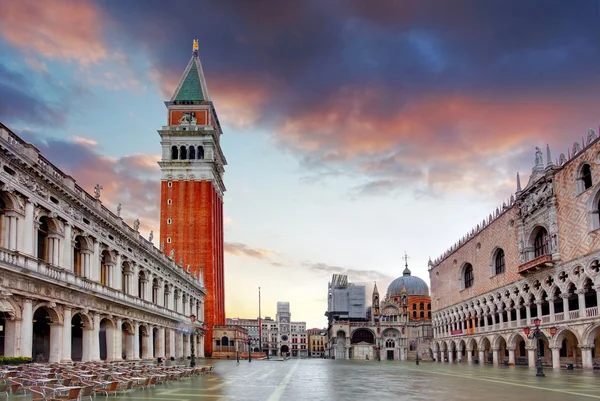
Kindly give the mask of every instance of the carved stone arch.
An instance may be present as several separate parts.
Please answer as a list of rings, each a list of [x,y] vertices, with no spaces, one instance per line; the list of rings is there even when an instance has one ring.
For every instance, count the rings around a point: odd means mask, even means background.
[[[20,196],[14,193],[9,192],[2,190],[4,191],[0,191],[0,198],[4,201],[5,211],[7,212],[11,211],[23,215],[24,213],[24,202]]]
[[[81,251],[92,252],[94,251],[94,243],[92,237],[87,234],[83,233],[84,234],[80,234],[75,237],[75,241],[78,241],[80,246],[81,246]]]
[[[453,339],[449,339],[448,341],[447,339],[447,349],[451,351],[455,351],[458,350],[458,346],[457,342]]]
[[[473,350],[474,349],[473,345],[477,345],[477,340],[474,338],[468,338],[466,341],[466,348],[469,349]]]
[[[357,327],[353,329],[351,327],[351,331],[350,336],[352,338],[357,331],[362,330],[368,331],[372,334],[374,339],[377,339],[378,337],[374,330],[368,327]]]
[[[506,341],[507,347],[510,348],[516,348],[517,346],[517,341],[522,339],[523,341],[524,339],[526,346],[528,342],[528,338],[519,332],[514,332],[516,333],[511,333]]]
[[[130,335],[134,335],[135,333],[135,327],[132,321],[128,320],[124,320],[123,322],[122,320],[122,330],[126,332],[126,333]]]
[[[493,348],[499,348],[500,346],[501,340],[504,340],[507,345],[508,343],[505,337],[501,334],[495,334],[491,342],[492,349]]]
[[[481,336],[477,342],[477,348],[480,350],[484,350],[486,349],[485,346],[486,341],[489,342],[491,348],[492,342],[487,336]]]
[[[440,346],[438,341],[435,341],[433,344],[433,351],[435,352],[439,352],[440,350]]]
[[[583,281],[583,276],[585,275],[585,271],[582,265],[580,264],[576,264],[570,268],[568,273],[570,278],[576,285],[578,289],[581,285]]]
[[[596,323],[587,327],[583,332],[581,336],[581,340],[582,340],[581,344],[594,344],[594,341],[596,336],[600,331],[600,323]]]
[[[64,320],[63,310],[62,307],[53,302],[41,302],[34,305],[32,311],[33,315],[38,309],[43,308],[47,311],[51,319],[52,323],[58,323],[62,324]]]
[[[146,337],[150,335],[150,333],[149,329],[147,325],[143,323],[140,323],[139,327],[139,331],[142,336],[146,336]]]
[[[17,299],[15,299],[11,296],[4,297],[0,296],[0,312],[4,312],[8,316],[10,320],[22,320],[22,310]]]
[[[88,329],[92,329],[94,328],[93,319],[90,314],[88,310],[80,309],[74,309],[72,313],[72,318],[77,315],[79,315],[82,321],[83,325],[84,328]]]
[[[112,329],[113,328],[117,328],[117,324],[116,321],[112,315],[100,315],[99,323],[101,324],[103,320],[104,321],[105,320],[110,323]]]
[[[580,332],[573,327],[569,326],[559,326],[556,334],[552,338],[549,342],[550,347],[560,347],[565,336],[568,332],[572,333],[575,337],[578,343],[578,344],[582,344],[581,338],[583,337]]]

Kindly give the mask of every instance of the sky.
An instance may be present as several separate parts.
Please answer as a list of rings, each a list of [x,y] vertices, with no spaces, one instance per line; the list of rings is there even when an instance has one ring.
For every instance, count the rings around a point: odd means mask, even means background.
[[[269,0],[176,1],[2,0],[0,6],[0,121],[21,137],[35,144],[43,154],[90,192],[96,183],[103,184],[102,202],[113,210],[122,202],[122,216],[131,224],[139,217],[143,234],[158,233],[160,144],[157,132],[168,121],[164,101],[169,99],[192,54],[192,40],[198,38],[200,59],[224,133],[221,144],[228,162],[224,179],[226,309],[227,317],[258,317],[258,286],[262,295],[262,316],[275,316],[277,301],[290,301],[293,321],[306,321],[309,327],[326,327],[327,285],[333,274],[347,274],[351,282],[366,284],[368,301],[374,281],[381,292],[403,271],[406,251],[411,272],[429,282],[426,266],[515,192],[517,171],[525,184],[533,166],[535,147],[550,147],[555,160],[600,123],[600,0],[458,1]]]

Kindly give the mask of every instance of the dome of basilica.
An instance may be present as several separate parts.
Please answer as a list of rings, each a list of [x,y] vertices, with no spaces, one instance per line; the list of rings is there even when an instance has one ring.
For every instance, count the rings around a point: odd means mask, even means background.
[[[407,266],[403,272],[403,276],[397,278],[393,281],[390,284],[387,291],[387,297],[397,297],[402,295],[403,285],[406,295],[410,295],[429,296],[429,291],[428,286],[425,281],[416,276],[412,276],[410,271]]]

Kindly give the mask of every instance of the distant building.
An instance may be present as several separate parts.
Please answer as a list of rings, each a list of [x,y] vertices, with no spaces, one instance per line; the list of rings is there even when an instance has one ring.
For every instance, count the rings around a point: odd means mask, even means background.
[[[308,339],[309,357],[317,358],[321,358],[325,356],[325,349],[327,341],[327,329],[312,328],[307,331],[308,335]]]
[[[259,341],[259,328],[258,319],[231,318],[226,318],[226,326],[240,326],[244,328],[248,332],[248,336],[251,346],[252,352],[259,352],[260,348]]]
[[[276,319],[274,320],[270,317],[265,317],[262,321],[262,342],[263,352],[268,355],[277,356],[288,354],[293,357],[308,357],[308,341],[305,322],[295,322],[291,321],[290,302],[278,302]]]
[[[328,317],[328,333],[326,351],[326,356],[337,359],[361,359],[414,360],[418,355],[421,360],[431,360],[433,356],[430,347],[430,341],[433,336],[431,321],[431,303],[427,284],[420,278],[412,276],[406,264],[403,274],[389,285],[385,298],[381,302],[376,284],[372,296],[372,306],[368,308],[364,307],[365,287],[349,283],[347,276],[333,275],[329,288]],[[358,309],[362,306],[363,310]]]
[[[241,359],[247,359],[249,351],[247,337],[248,339],[248,332],[241,326],[214,326],[213,336],[212,353],[212,358],[231,359],[235,359],[239,357]]]
[[[329,283],[328,304],[328,308],[326,315],[331,323],[332,319],[338,320],[348,320],[365,319],[366,315],[365,292],[365,286],[348,283],[348,275],[343,275],[333,274],[331,283]]]

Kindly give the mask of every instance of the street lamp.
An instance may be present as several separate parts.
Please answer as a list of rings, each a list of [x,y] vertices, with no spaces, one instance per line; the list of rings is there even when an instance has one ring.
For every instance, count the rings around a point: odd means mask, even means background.
[[[538,318],[534,318],[534,329],[532,330],[528,327],[524,328],[524,332],[526,336],[530,339],[535,339],[536,341],[537,356],[536,365],[537,371],[536,376],[540,377],[544,377],[545,375],[543,372],[541,356],[540,344],[539,338],[545,335],[543,333],[539,327],[542,321]],[[554,327],[549,328],[550,337],[546,337],[549,339],[556,334],[558,328]]]
[[[248,336],[248,361],[250,362],[252,361],[251,352],[252,351],[251,346],[251,338],[252,337]]]
[[[191,367],[195,367],[196,363],[195,362],[195,343],[194,334],[195,330],[194,327],[194,323],[197,317],[193,314],[189,316],[192,323],[191,342],[191,360],[190,365]]]

